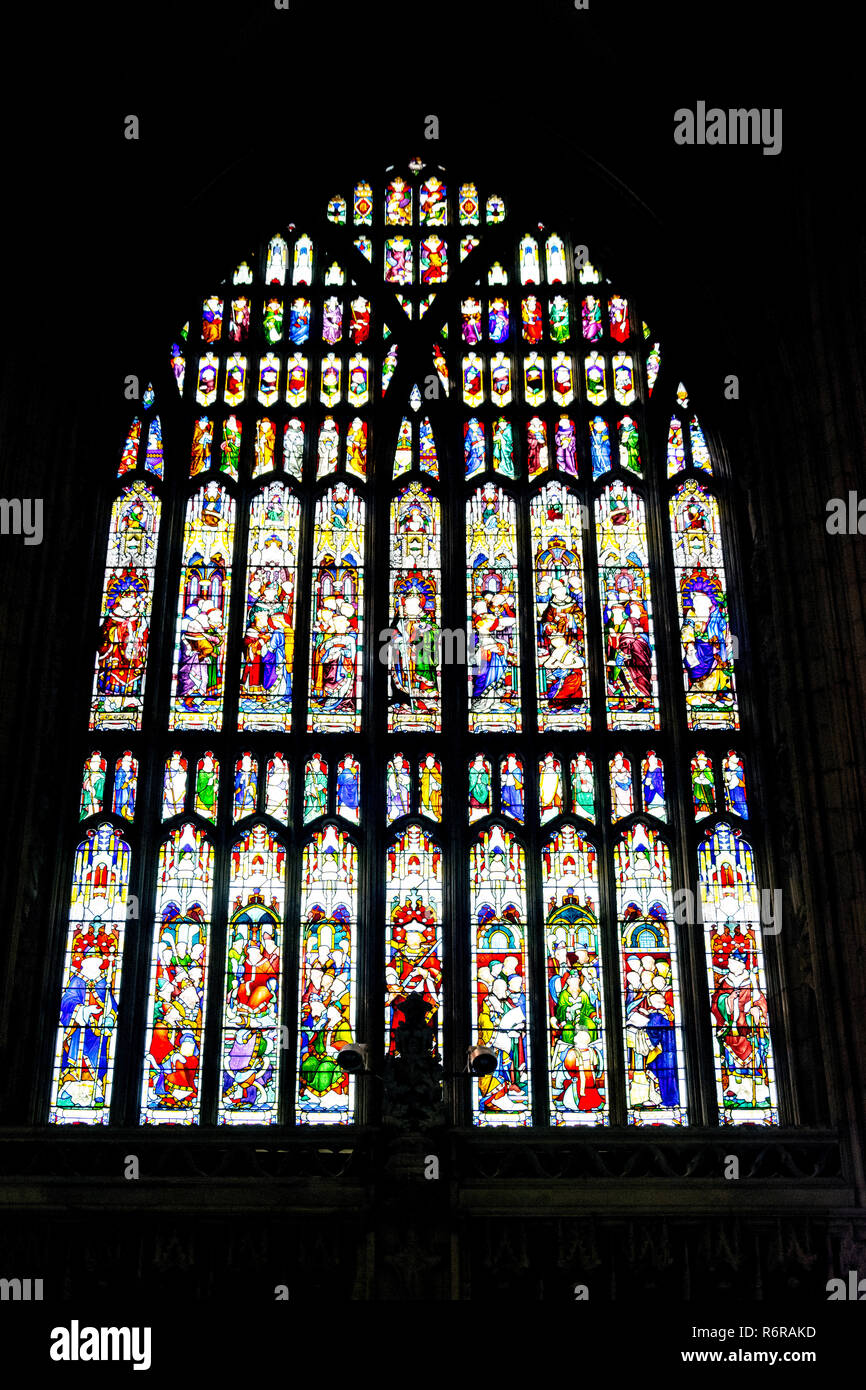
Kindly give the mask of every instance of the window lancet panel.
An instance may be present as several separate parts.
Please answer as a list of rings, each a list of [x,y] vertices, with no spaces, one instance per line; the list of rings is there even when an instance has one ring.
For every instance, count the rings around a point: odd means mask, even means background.
[[[214,848],[200,828],[189,822],[171,832],[160,848],[148,1004],[148,1018],[141,1101],[141,1123],[149,1124],[193,1125],[200,1122],[201,1073],[207,995],[214,860]]]
[[[112,511],[105,568],[101,623],[91,706],[90,729],[141,729],[142,723],[161,501],[145,483],[138,479],[119,494]]]
[[[687,1124],[681,997],[675,935],[669,847],[651,827],[639,822],[621,834],[614,848],[617,907],[620,930],[620,958],[627,1081],[628,1122],[634,1125]]]
[[[114,1072],[122,963],[130,871],[130,848],[112,824],[105,823],[89,830],[76,851],[65,949],[58,1029],[56,1036],[49,1119],[52,1124],[108,1124]]]
[[[298,1124],[349,1124],[353,1118],[355,1082],[337,1061],[339,1051],[354,1039],[356,1001],[358,856],[356,847],[345,832],[330,823],[314,834],[303,850],[300,911],[301,959],[298,1011],[299,1033],[296,1115]]]
[[[239,730],[290,730],[292,714],[292,689],[296,616],[296,594],[301,502],[283,484],[273,483],[250,503],[245,625],[238,723]]]
[[[526,936],[526,882],[524,849],[512,833],[495,823],[473,842],[470,852],[470,867],[472,978],[475,1043],[493,1052],[493,1069],[474,1082],[473,1118],[476,1125],[526,1126],[532,1123],[530,1090],[529,1019]]]
[[[519,599],[516,514],[515,502],[499,487],[489,482],[470,496],[466,512],[467,534],[467,583],[468,623],[473,638],[469,668],[469,726],[471,732],[518,732],[521,728],[518,610]]]
[[[217,482],[211,481],[189,498],[185,523],[175,648],[169,729],[219,731],[222,727],[228,621],[235,525],[235,502]]]
[[[338,483],[316,502],[311,613],[309,703],[307,726],[309,732],[359,732],[361,723],[362,673],[360,655],[364,632],[364,558],[365,506],[363,498],[343,483]]]
[[[225,991],[222,1016],[220,1124],[275,1124],[278,1120],[279,1081],[283,1050],[279,1026],[282,934],[285,911],[285,850],[282,842],[262,825],[255,825],[232,846],[229,891]]]
[[[542,874],[545,915],[548,997],[548,1066],[551,1121],[555,1126],[608,1123],[603,1007],[597,851],[594,844],[566,823],[545,845],[542,852]]]

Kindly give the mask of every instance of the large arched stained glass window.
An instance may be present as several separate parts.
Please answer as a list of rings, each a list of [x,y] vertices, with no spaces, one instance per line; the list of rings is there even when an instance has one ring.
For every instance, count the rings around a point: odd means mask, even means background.
[[[350,1125],[365,1083],[340,1065],[345,1046],[365,1042],[373,1059],[395,1053],[410,996],[420,996],[452,1123],[485,1127],[776,1124],[777,965],[763,953],[762,884],[768,882],[746,668],[731,627],[742,624],[725,462],[644,319],[653,312],[591,255],[592,226],[513,223],[503,192],[414,159],[377,180],[366,170],[318,210],[298,198],[289,223],[191,301],[127,429],[113,486],[89,717],[73,755],[82,780],[70,822],[66,947],[47,1114],[55,1124]],[[481,1048],[490,1065],[478,1076],[467,1069],[468,1050]],[[120,1038],[126,1087],[111,1089]],[[375,1089],[368,1091],[363,1117],[377,1120]]]

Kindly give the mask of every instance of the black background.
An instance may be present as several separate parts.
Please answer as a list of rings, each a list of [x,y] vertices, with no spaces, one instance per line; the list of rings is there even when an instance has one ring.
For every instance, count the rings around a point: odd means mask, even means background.
[[[282,12],[266,0],[233,4],[169,3],[8,7],[3,11],[2,294],[0,301],[0,495],[45,498],[45,538],[41,548],[0,537],[0,594],[4,639],[0,716],[6,886],[12,894],[22,853],[19,808],[28,797],[61,823],[67,808],[53,805],[51,786],[33,789],[33,749],[81,730],[81,712],[63,706],[64,665],[51,651],[51,634],[29,615],[50,610],[89,649],[95,618],[85,610],[93,554],[105,544],[87,525],[94,491],[109,481],[131,409],[122,392],[127,372],[147,378],[188,314],[192,296],[208,292],[250,248],[347,185],[360,166],[376,173],[419,152],[427,159],[483,166],[489,181],[540,219],[580,202],[579,167],[595,160],[622,216],[588,206],[587,223],[604,225],[623,282],[660,286],[657,305],[642,301],[655,330],[705,388],[736,372],[746,394],[766,385],[768,333],[773,335],[772,364],[785,359],[786,334],[799,341],[816,312],[824,323],[863,292],[862,121],[854,6],[594,1],[582,12],[567,0],[514,3],[332,4],[295,0]],[[683,147],[673,143],[674,112],[702,100],[709,106],[783,108],[783,149],[775,158],[757,148]],[[562,1342],[594,1357],[602,1348],[562,1309]],[[438,115],[441,134],[435,152],[423,132],[427,114]],[[863,356],[863,325],[847,324],[849,350]],[[852,479],[863,476],[862,451],[844,462]],[[125,117],[139,117],[139,140],[124,139]],[[822,1340],[825,1356],[840,1339],[831,1333]]]

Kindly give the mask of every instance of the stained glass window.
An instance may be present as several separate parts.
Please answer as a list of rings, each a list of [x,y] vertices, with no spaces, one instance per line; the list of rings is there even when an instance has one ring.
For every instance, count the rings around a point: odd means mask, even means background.
[[[184,330],[166,324],[172,409],[149,386],[106,465],[108,534],[87,738],[74,746],[75,802],[66,850],[72,870],[48,1115],[57,1123],[212,1124],[353,1124],[360,1088],[339,1059],[349,1043],[390,1055],[411,995],[422,996],[448,1103],[464,1125],[505,1126],[777,1124],[785,1106],[774,1073],[783,1020],[769,1017],[774,942],[761,940],[761,778],[732,615],[739,613],[726,462],[716,449],[710,407],[671,375],[639,298],[602,264],[579,255],[591,227],[514,222],[507,197],[418,159],[328,190],[326,205],[289,211],[327,229],[327,246],[289,222],[220,281],[189,296]],[[122,962],[131,861],[143,890],[135,954]],[[678,934],[678,889],[701,899],[702,931]],[[133,1038],[123,1064],[140,1101],[111,1092],[119,1039]],[[121,1011],[147,997],[144,1031]],[[384,904],[385,922],[361,909],[366,902]]]

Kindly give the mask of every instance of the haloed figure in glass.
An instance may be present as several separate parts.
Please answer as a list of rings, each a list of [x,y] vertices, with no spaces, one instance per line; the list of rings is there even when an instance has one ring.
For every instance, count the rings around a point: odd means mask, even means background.
[[[430,699],[438,693],[438,680],[436,644],[436,585],[432,575],[411,571],[395,583],[392,622],[394,635],[391,669],[391,705],[415,711],[427,709]]]
[[[699,568],[686,577],[681,586],[684,619],[681,631],[685,667],[689,692],[701,692],[709,703],[727,704],[731,702],[732,685],[730,671],[724,591],[718,576]]]
[[[69,971],[61,999],[60,1020],[63,1030],[57,1103],[59,1107],[90,1106],[98,1107],[104,1105],[109,1066],[109,1053],[117,1018],[117,1002],[108,979],[114,968],[117,949],[117,929],[108,930],[98,917],[75,933]]]
[[[99,645],[97,688],[99,694],[120,697],[140,694],[146,665],[148,633],[145,615],[147,606],[148,582],[141,572],[125,570],[109,582],[107,594],[108,610],[101,627]]]

